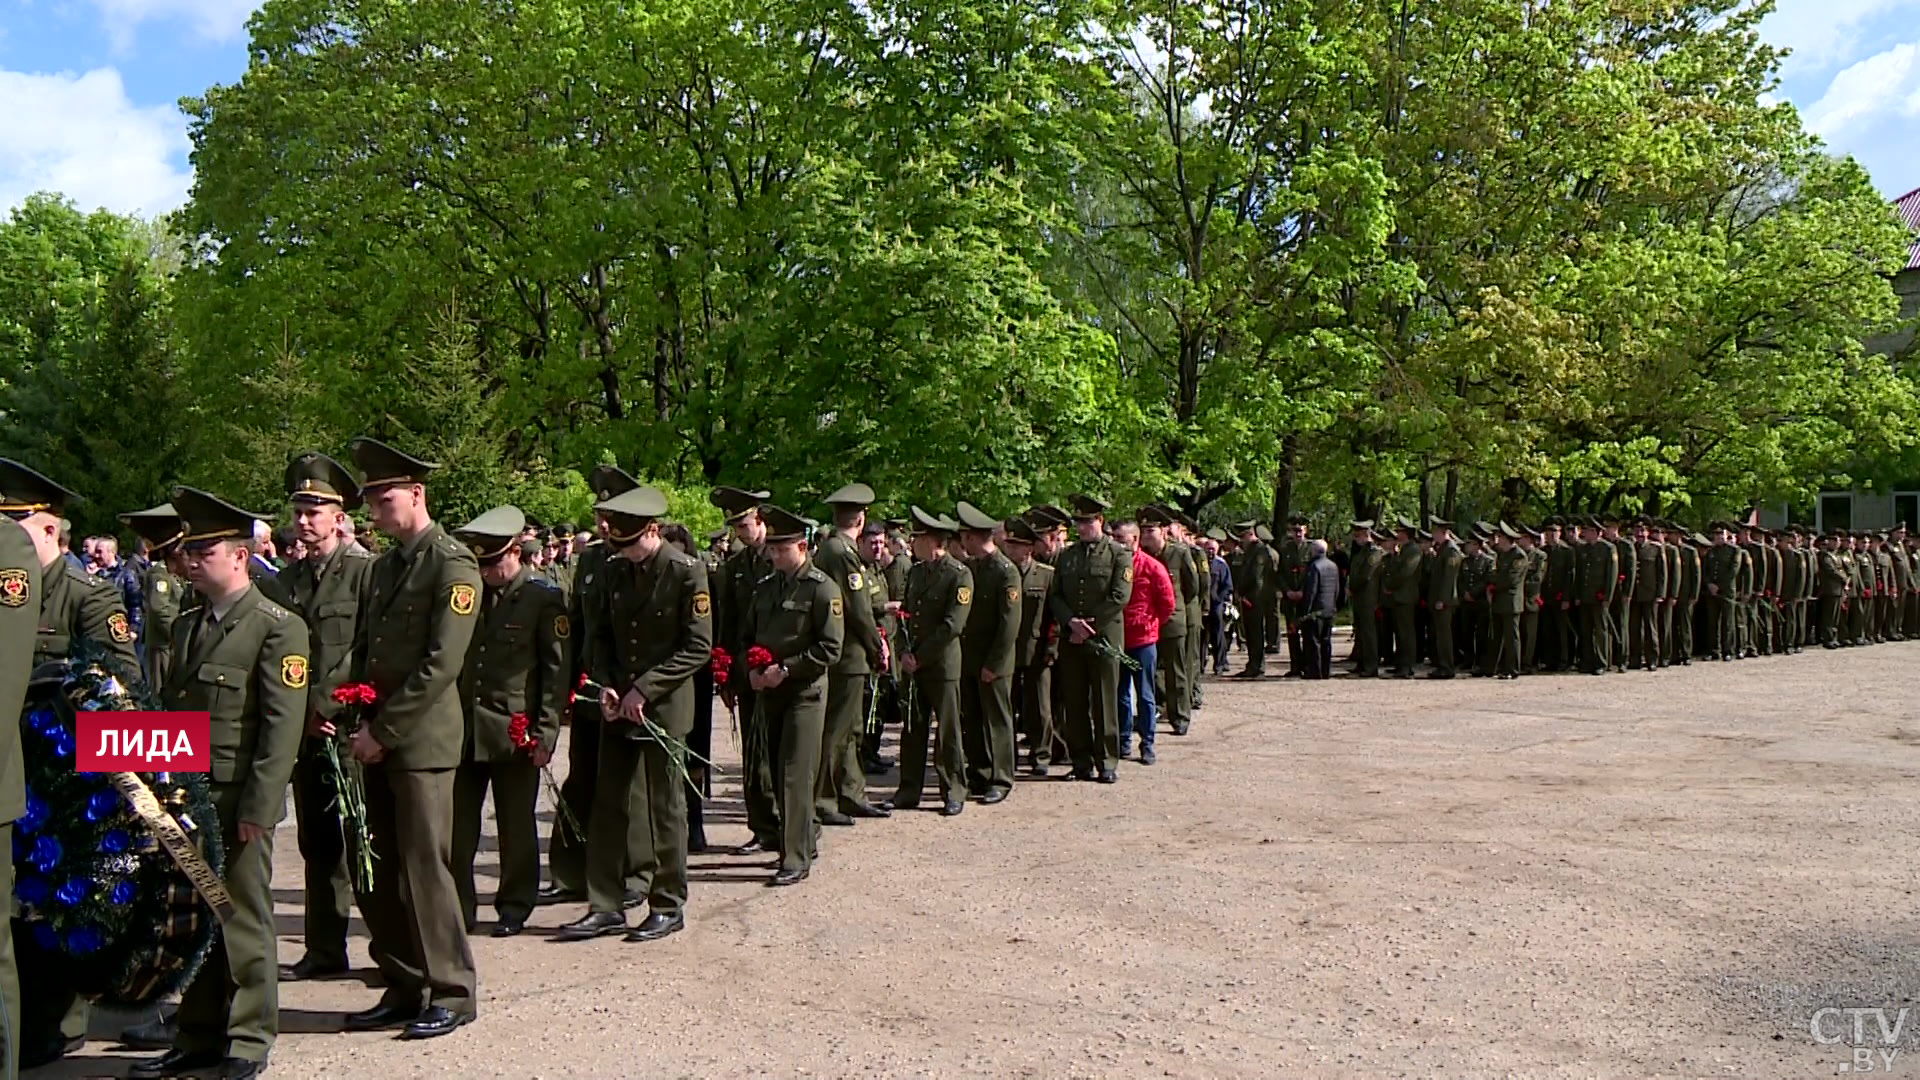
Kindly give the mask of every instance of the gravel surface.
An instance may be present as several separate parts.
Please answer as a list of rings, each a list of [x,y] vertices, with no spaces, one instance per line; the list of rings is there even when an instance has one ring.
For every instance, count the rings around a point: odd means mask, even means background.
[[[688,930],[661,943],[553,943],[550,932],[582,909],[543,908],[520,939],[474,938],[483,998],[476,1024],[428,1044],[338,1032],[341,1014],[376,1000],[362,979],[282,986],[283,1032],[271,1065],[274,1077],[766,1077],[1221,1078],[1343,1074],[1367,1076],[1833,1076],[1854,1063],[1852,1015],[1863,1018],[1862,1051],[1895,1048],[1894,1073],[1920,1076],[1920,956],[1911,837],[1920,832],[1920,716],[1913,690],[1919,643],[1623,675],[1451,681],[1211,682],[1190,736],[1161,735],[1159,765],[1125,764],[1119,786],[1023,780],[1007,802],[946,820],[928,811],[826,832],[812,878],[794,890],[765,889],[770,860],[695,855]],[[300,956],[298,862],[291,820],[280,829],[276,864],[284,962]],[[98,1041],[83,1055],[30,1077],[118,1076],[137,1055]],[[728,773],[711,810],[715,843],[744,843],[730,744],[715,747]]]

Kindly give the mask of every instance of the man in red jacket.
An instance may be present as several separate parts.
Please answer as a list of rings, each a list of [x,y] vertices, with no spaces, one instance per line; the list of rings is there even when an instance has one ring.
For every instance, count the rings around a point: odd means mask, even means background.
[[[1123,616],[1125,651],[1133,666],[1121,665],[1119,695],[1120,757],[1129,757],[1131,733],[1137,729],[1140,739],[1140,764],[1151,765],[1155,762],[1154,743],[1156,712],[1154,677],[1157,667],[1160,627],[1174,612],[1175,598],[1171,579],[1163,563],[1140,547],[1138,524],[1129,522],[1115,526],[1114,538],[1131,552],[1133,560],[1132,591]]]

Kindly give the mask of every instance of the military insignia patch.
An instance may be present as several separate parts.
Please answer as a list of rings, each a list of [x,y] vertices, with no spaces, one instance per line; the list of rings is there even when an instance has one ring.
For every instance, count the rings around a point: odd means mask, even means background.
[[[711,613],[711,599],[709,593],[703,591],[695,594],[693,598],[693,611],[696,617],[708,617]]]
[[[107,624],[110,637],[115,643],[124,644],[132,642],[134,637],[128,618],[123,612],[115,612],[108,617]]]
[[[1130,565],[1123,570],[1123,581],[1128,582],[1132,582],[1134,578],[1133,567]]]
[[[1016,587],[1009,587],[1006,591],[1007,601],[1012,604],[1018,604],[1020,601],[1020,590]]]
[[[862,574],[856,571],[849,574],[847,581],[848,591],[857,593],[864,590],[864,584]]]
[[[972,597],[972,587],[962,586],[957,590],[957,602],[962,605],[969,605]]]
[[[9,607],[21,607],[30,599],[30,581],[27,571],[20,569],[8,569],[0,572],[0,604]]]
[[[450,595],[450,610],[457,615],[465,616],[473,613],[476,601],[476,591],[473,586],[462,583],[453,586]]]
[[[843,601],[840,597],[835,597],[830,600],[830,612],[833,617],[841,617],[843,614]]]
[[[553,625],[553,633],[556,638],[565,639],[570,636],[570,618],[563,614],[555,617]]]
[[[306,657],[294,655],[282,658],[280,665],[280,674],[283,684],[289,688],[297,689],[306,688],[308,681],[308,662]]]
[[[166,580],[162,579],[155,581],[154,586],[156,591],[162,594],[168,593],[170,586]]]

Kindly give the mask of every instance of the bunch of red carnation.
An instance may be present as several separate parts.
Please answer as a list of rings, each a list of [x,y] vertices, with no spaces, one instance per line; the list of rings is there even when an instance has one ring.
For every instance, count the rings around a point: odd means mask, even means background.
[[[510,719],[508,730],[510,739],[517,750],[531,750],[537,747],[539,741],[531,735],[529,717],[524,713],[515,713]]]
[[[755,671],[774,666],[778,661],[771,651],[760,645],[753,645],[747,651],[744,662],[750,671]]]
[[[378,693],[375,687],[369,683],[356,682],[339,685],[332,692],[331,697],[334,702],[348,706],[367,706],[376,703],[378,699]]]
[[[717,646],[712,649],[711,654],[710,666],[715,686],[723,686],[727,685],[733,660],[729,653],[723,648]]]

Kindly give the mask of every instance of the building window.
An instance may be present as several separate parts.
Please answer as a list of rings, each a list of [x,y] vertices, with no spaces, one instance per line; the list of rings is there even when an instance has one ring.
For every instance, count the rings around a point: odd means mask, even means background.
[[[1893,524],[1904,524],[1910,534],[1920,533],[1920,492],[1895,492],[1893,498]]]
[[[1819,498],[1817,528],[1822,531],[1847,530],[1853,528],[1853,495],[1849,493],[1822,493]]]

